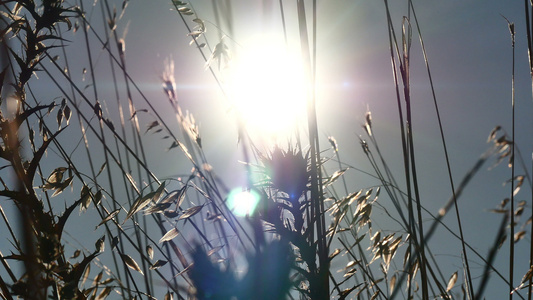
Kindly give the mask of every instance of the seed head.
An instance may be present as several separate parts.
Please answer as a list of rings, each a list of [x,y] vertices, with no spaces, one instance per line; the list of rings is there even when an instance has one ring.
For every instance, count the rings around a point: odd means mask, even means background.
[[[272,152],[270,158],[265,159],[265,164],[268,170],[267,173],[271,181],[272,187],[289,195],[290,199],[298,199],[306,189],[309,178],[309,174],[307,170],[307,161],[303,156],[301,151],[296,151],[289,148],[286,152],[278,147],[276,147]]]

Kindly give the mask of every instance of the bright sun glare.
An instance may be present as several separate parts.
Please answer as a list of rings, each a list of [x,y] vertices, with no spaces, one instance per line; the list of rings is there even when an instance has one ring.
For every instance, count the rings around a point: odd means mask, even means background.
[[[230,85],[231,95],[237,109],[242,116],[249,132],[266,137],[274,138],[287,135],[305,115],[306,107],[306,87],[303,69],[299,56],[288,51],[283,39],[264,35],[251,39],[238,50],[232,64],[232,70],[230,74]]]
[[[242,188],[237,188],[232,190],[228,196],[228,207],[232,210],[235,215],[243,217],[249,215],[253,213],[260,199],[260,195],[256,192],[252,190],[250,191],[243,191]]]

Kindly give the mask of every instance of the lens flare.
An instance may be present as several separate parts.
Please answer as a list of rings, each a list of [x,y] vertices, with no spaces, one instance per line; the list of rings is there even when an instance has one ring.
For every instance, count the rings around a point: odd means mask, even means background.
[[[236,188],[229,193],[228,200],[228,206],[230,210],[232,210],[235,215],[243,217],[253,214],[254,211],[258,204],[260,199],[260,195],[256,191],[250,190],[252,191],[246,191],[241,188]]]

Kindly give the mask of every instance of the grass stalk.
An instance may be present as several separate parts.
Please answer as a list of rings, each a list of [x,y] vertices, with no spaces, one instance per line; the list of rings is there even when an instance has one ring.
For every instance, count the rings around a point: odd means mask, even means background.
[[[512,131],[511,138],[512,142],[511,155],[511,183],[510,206],[510,237],[509,242],[510,246],[509,251],[510,251],[509,262],[509,283],[510,281],[509,299],[513,299],[514,283],[514,279],[515,243],[514,239],[515,233],[515,201],[514,197],[515,193],[515,132],[515,34],[514,23],[509,22],[506,18],[510,32],[512,47],[512,65],[511,88],[512,125]]]
[[[532,35],[533,27],[533,22],[531,18],[533,15],[533,3],[527,0],[524,0],[525,25],[526,29],[526,37],[528,53],[529,71],[530,75],[532,99],[533,101],[533,39]],[[533,266],[533,239],[530,239],[529,254],[529,265],[531,269]],[[533,291],[532,289],[533,283],[533,278],[529,278],[528,283],[528,300],[531,300]],[[531,169],[533,173],[533,152],[532,150],[531,165]],[[529,178],[530,186],[533,186],[533,178]],[[530,197],[533,201],[533,189],[532,187]],[[530,227],[530,232],[533,232],[533,221]],[[530,128],[533,129],[533,126]]]
[[[96,101],[96,105],[100,106],[99,101],[97,85],[98,86],[95,76],[94,64],[92,58],[87,27],[91,26],[87,19],[83,18],[83,31],[89,66],[89,70],[91,78],[94,97]],[[107,167],[106,170],[108,176],[110,192],[113,199],[116,199],[114,189],[113,177],[111,174],[111,168]],[[126,276],[131,273],[127,268],[126,264],[123,264],[124,273],[126,274],[125,281],[127,290],[126,291],[131,298],[133,296],[128,292],[131,290],[130,283],[130,276]],[[106,143],[105,138],[103,123],[101,116],[96,116],[99,117],[100,134],[104,144]],[[104,147],[104,160],[107,166],[110,166],[111,165],[109,160],[107,147]],[[93,179],[96,185],[98,184],[93,165],[91,161],[91,170],[93,175]],[[87,137],[83,134],[87,151],[89,153],[89,149]],[[83,1],[79,1],[80,8],[85,12]],[[124,245],[120,242],[119,247],[121,252],[124,252]],[[80,126],[83,131],[83,125],[80,119]],[[118,260],[115,257],[115,253],[113,253],[114,260]],[[101,1],[100,6],[104,5]],[[108,28],[107,27],[104,23],[104,28]],[[111,239],[111,235],[107,238]],[[104,30],[107,34],[107,29]],[[78,115],[81,112],[77,111]],[[118,278],[121,278],[120,274]],[[101,114],[101,107],[100,112]]]
[[[464,262],[466,269],[467,279],[469,288],[470,298],[476,299],[475,297],[467,252],[466,251],[465,243],[461,218],[459,212],[459,207],[457,203],[457,196],[453,178],[451,168],[447,145],[442,124],[440,112],[436,96],[430,67],[420,27],[414,7],[411,0],[409,0],[411,10],[412,10],[421,46],[425,64],[432,93],[432,96],[438,122],[441,140],[442,142],[449,180],[455,209],[459,232],[461,239],[462,254],[464,258]]]
[[[492,265],[496,257],[497,252],[500,246],[501,241],[505,236],[506,228],[509,222],[509,215],[504,215],[497,234],[494,241],[493,245],[490,249],[484,269],[483,273],[483,277],[482,277],[476,293],[476,299],[482,299],[483,294],[486,287],[488,283],[491,272]]]
[[[305,10],[305,5],[303,0],[298,0],[297,5],[300,42],[303,61],[310,86],[307,105],[307,111],[310,151],[310,172],[311,182],[310,186],[311,194],[311,222],[310,226],[316,227],[316,231],[319,266],[318,270],[315,271],[318,277],[318,284],[311,285],[311,289],[315,288],[315,292],[311,291],[312,294],[311,299],[324,299],[328,297],[329,293],[329,266],[327,242],[326,236],[325,221],[321,174],[319,164],[321,163],[317,124],[315,83],[316,75],[316,2],[313,2],[313,45],[309,41],[309,34],[307,28],[307,20]],[[311,240],[314,234],[310,234]]]
[[[406,182],[408,205],[409,221],[408,232],[410,233],[409,246],[407,251],[410,253],[414,243],[415,249],[418,249],[418,239],[416,233],[414,213],[413,211],[411,181],[410,168],[408,146],[406,138],[406,130],[404,126],[404,120],[403,111],[401,103],[400,88],[398,77],[396,62],[396,57],[393,50],[396,49],[396,53],[399,55],[398,43],[397,43],[391,16],[390,15],[389,5],[387,0],[384,0],[386,10],[387,22],[388,26],[389,44],[393,75],[399,116],[402,145],[405,178]],[[408,276],[408,293],[407,298],[411,298],[411,287],[412,289],[411,281],[413,280],[412,276]],[[407,265],[407,269],[410,270],[413,263],[412,255],[409,255],[409,260]],[[399,61],[400,69],[403,69],[401,60]],[[394,298],[394,292],[390,299]],[[408,88],[406,85],[404,89]],[[399,289],[395,289],[396,292]]]
[[[407,14],[396,34],[388,0],[384,0],[390,56],[401,138],[400,186],[371,128],[371,114],[367,113],[364,127],[370,144],[359,138],[372,174],[343,161],[335,141],[331,139],[332,149],[321,150],[317,106],[317,73],[319,69],[317,0],[297,0],[294,14],[288,13],[286,4],[279,0],[281,23],[277,25],[289,51],[290,31],[295,28],[308,83],[306,115],[309,150],[303,148],[298,127],[293,133],[297,140],[285,151],[261,153],[227,94],[221,78],[225,72],[208,64],[218,59],[214,52],[240,45],[233,36],[234,14],[229,0],[207,4],[213,11],[215,23],[200,18],[192,5],[176,0],[172,4],[197,49],[236,117],[239,155],[245,160],[246,187],[261,194],[260,209],[246,220],[238,218],[228,207],[230,191],[222,178],[208,167],[207,150],[203,148],[198,127],[179,99],[170,59],[162,76],[163,89],[176,117],[169,122],[133,79],[126,61],[125,42],[117,36],[117,22],[121,20],[128,1],[124,1],[119,19],[111,1],[102,0],[99,8],[79,1],[71,11],[82,34],[78,39],[91,75],[85,90],[70,72],[74,65],[67,47],[66,25],[49,28],[40,16],[49,12],[44,6],[58,0],[44,1],[33,7],[25,0],[15,0],[1,4],[7,11],[0,15],[0,27],[12,26],[11,41],[17,45],[4,51],[9,65],[0,75],[2,83],[6,74],[12,74],[21,103],[10,116],[20,117],[21,122],[4,123],[5,103],[0,103],[0,131],[12,130],[0,136],[0,157],[6,164],[0,170],[13,170],[13,182],[0,177],[0,197],[11,199],[26,229],[18,234],[12,220],[2,212],[3,223],[15,253],[0,257],[6,276],[0,276],[0,294],[11,293],[21,284],[32,284],[31,297],[71,298],[82,293],[88,298],[105,298],[110,290],[131,298],[161,298],[160,283],[166,291],[165,298],[200,299],[208,293],[218,299],[250,299],[250,295],[268,300],[271,285],[282,285],[282,292],[270,298],[297,298],[324,299],[336,297],[340,299],[455,298],[460,292],[456,284],[458,273],[465,298],[480,299],[492,280],[499,280],[504,287],[514,288],[514,239],[510,241],[509,274],[505,276],[494,265],[506,224],[510,223],[512,238],[525,204],[512,202],[486,258],[464,236],[458,201],[466,186],[491,156],[510,157],[512,197],[524,180],[517,183],[514,166],[527,168],[515,143],[515,50],[513,29],[512,116],[512,137],[493,132],[488,140],[495,143],[477,161],[456,186],[452,176],[446,141],[424,41],[412,1],[407,1]],[[422,201],[420,176],[421,166],[413,121],[416,111],[411,68],[416,57],[411,52],[412,32],[411,19],[415,22],[433,98],[452,194],[437,213],[430,211]],[[148,163],[147,138],[142,135],[143,113],[154,119],[146,132],[160,134],[192,169],[162,181]],[[105,234],[112,253],[98,256],[104,249],[101,238],[95,244],[96,252],[65,229],[65,233],[80,246],[71,258],[67,254],[73,245],[60,237],[67,217],[79,206],[82,212],[91,205],[82,199],[92,200],[98,231]],[[462,272],[457,272],[448,281],[444,274],[450,270],[440,264],[439,255],[429,242],[437,236],[437,227],[461,245]],[[107,110],[103,87],[98,76],[101,67],[94,55],[98,47],[109,62],[121,127],[113,125],[113,109]],[[37,66],[53,90],[65,99],[61,105],[41,103],[46,100],[28,82]],[[40,264],[44,237],[57,236],[57,254],[51,262]],[[364,188],[354,187],[344,174],[353,171],[359,172],[378,183]],[[533,6],[525,0],[532,88],[533,93],[533,64],[530,11]],[[69,126],[81,131],[81,137],[71,146],[58,137]],[[297,192],[293,192],[275,173],[286,174],[295,169]],[[28,277],[17,277],[16,268],[24,263],[17,255],[27,253],[36,259],[26,259]],[[59,189],[50,186],[64,183],[65,212],[60,216],[61,204],[53,199]],[[208,26],[217,28],[221,41],[213,48],[205,33]],[[481,280],[474,285],[469,262],[481,261]],[[458,229],[451,229],[443,219],[454,206]],[[41,46],[33,40],[49,32],[53,41],[44,40],[42,47],[53,45],[36,55]],[[46,175],[50,162],[59,164],[67,170]],[[70,119],[71,106],[79,124],[64,126],[64,118]],[[74,191],[80,185],[90,190],[88,199]],[[21,151],[26,131],[30,132],[30,148]],[[203,290],[202,277],[220,290]],[[273,267],[281,262],[286,273],[277,277]],[[62,294],[69,283],[76,294],[71,297]],[[94,16],[103,22],[104,30],[90,23]],[[48,147],[53,154],[41,164],[40,159]],[[56,129],[50,111],[59,109]],[[271,255],[276,249],[281,250],[283,261]],[[85,157],[90,166],[82,166],[76,157]],[[11,4],[25,3],[20,14]],[[126,118],[123,106],[127,101],[131,118]],[[241,261],[247,262],[248,269],[239,274]],[[22,262],[14,268],[7,264],[10,259]],[[92,150],[102,147],[102,157],[96,157]],[[526,221],[516,234],[526,235]],[[530,246],[530,266],[533,262],[533,240]],[[395,225],[383,227],[382,217]],[[331,170],[330,161],[337,163],[337,173]],[[47,228],[60,228],[60,234],[56,235]],[[107,169],[96,172],[101,161]],[[4,152],[8,148],[15,151],[11,157]],[[40,281],[53,284],[41,289]],[[265,177],[257,182],[253,172]],[[493,212],[505,211],[503,203]],[[158,205],[171,205],[157,212]],[[533,186],[528,171],[524,177]],[[38,139],[32,140],[38,125]],[[12,299],[16,292],[1,298]],[[339,247],[330,254],[329,247]],[[64,182],[63,172],[70,177]]]

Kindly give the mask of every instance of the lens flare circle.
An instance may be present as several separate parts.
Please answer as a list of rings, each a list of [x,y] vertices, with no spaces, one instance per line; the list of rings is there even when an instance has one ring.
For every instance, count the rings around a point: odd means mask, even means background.
[[[228,196],[228,208],[236,215],[242,217],[250,215],[254,212],[260,200],[260,196],[258,192],[252,190],[250,191],[246,191],[241,188],[237,188],[232,190]]]
[[[258,134],[273,136],[292,130],[305,115],[307,94],[306,79],[300,57],[297,53],[291,53],[283,40],[276,36],[261,35],[249,40],[236,55],[230,74],[230,92],[236,108],[241,115],[249,131]]]

